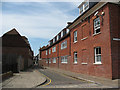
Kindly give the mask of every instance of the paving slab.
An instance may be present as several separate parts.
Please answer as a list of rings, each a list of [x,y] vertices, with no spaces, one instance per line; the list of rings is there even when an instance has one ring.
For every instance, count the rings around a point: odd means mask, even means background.
[[[33,88],[45,82],[46,80],[46,78],[41,75],[37,70],[30,70],[26,72],[15,73],[13,74],[14,76],[2,82],[2,88]]]

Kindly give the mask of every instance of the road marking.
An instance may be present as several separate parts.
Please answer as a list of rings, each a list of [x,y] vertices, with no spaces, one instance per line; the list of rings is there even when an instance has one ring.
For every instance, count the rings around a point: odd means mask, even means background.
[[[48,79],[49,79],[49,82],[46,84],[40,86],[45,86],[49,85],[52,81],[50,78],[40,72],[39,73]]]

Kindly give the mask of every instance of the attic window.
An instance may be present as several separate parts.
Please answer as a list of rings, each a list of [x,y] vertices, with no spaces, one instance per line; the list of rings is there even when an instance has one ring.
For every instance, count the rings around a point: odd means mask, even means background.
[[[84,6],[84,10],[87,10],[89,6],[89,3],[87,2],[85,2]]]
[[[63,37],[63,30],[61,33],[61,37]]]
[[[81,6],[80,9],[80,14],[84,13],[83,12],[83,6]]]

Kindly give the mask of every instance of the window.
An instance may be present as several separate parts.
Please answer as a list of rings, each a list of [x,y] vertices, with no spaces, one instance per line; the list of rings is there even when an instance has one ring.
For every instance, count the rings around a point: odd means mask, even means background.
[[[48,54],[46,49],[46,56]]]
[[[57,35],[57,40],[59,40],[59,35]]]
[[[57,37],[55,37],[55,43],[57,41]]]
[[[63,49],[67,48],[67,41],[63,41],[65,42],[61,43],[61,49]]]
[[[49,48],[49,54],[51,54],[51,50]]]
[[[99,17],[95,19],[94,22],[94,34],[96,34],[100,32],[100,18]]]
[[[55,37],[53,40],[53,43],[55,43]]]
[[[67,29],[67,33],[69,33],[69,29]]]
[[[52,52],[56,52],[56,47],[53,47],[52,50]]]
[[[75,31],[74,34],[74,42],[77,42],[77,31]]]
[[[84,13],[83,12],[83,6],[81,6],[80,9],[80,14]]]
[[[59,39],[61,39],[61,34],[59,34]]]
[[[63,37],[63,30],[61,33],[61,37]]]
[[[74,63],[77,63],[77,52],[74,52]]]
[[[56,58],[53,58],[53,63],[56,63]]]
[[[96,47],[94,51],[95,51],[95,63],[101,63],[101,47]]]
[[[67,63],[67,56],[61,56],[61,63]]]
[[[49,63],[51,63],[51,59],[49,59]]]
[[[85,2],[84,7],[85,12],[89,7],[89,3],[87,2]]]
[[[66,30],[63,30],[63,36],[67,35],[66,34]]]

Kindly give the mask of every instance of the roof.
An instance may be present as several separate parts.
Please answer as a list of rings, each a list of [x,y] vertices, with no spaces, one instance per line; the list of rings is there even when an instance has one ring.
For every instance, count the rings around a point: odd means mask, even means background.
[[[38,49],[42,51],[49,49],[50,48],[61,41],[70,36],[70,33],[67,34],[57,41],[51,45],[50,46],[46,45],[48,46],[43,46],[42,48]]]
[[[13,29],[5,33],[2,37],[2,47],[30,47],[28,43],[27,45],[27,42],[25,40],[24,38],[23,40],[23,38],[14,27]]]
[[[5,34],[9,34],[12,35],[10,34],[14,35],[18,35],[19,34],[17,30],[14,28],[13,29],[5,33],[4,36]]]

